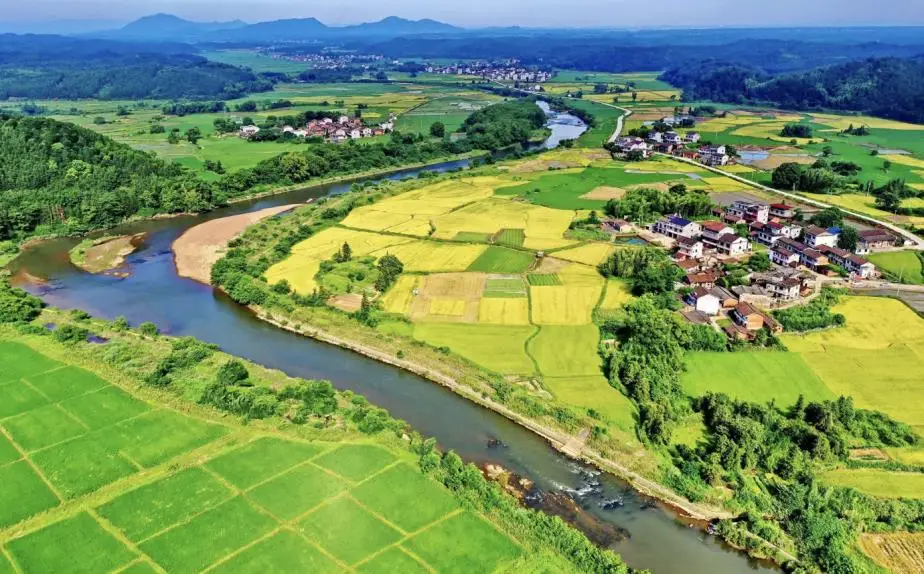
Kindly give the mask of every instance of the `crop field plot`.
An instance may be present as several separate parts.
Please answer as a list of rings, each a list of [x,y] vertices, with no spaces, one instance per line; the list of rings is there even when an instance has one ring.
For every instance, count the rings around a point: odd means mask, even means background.
[[[535,359],[542,374],[549,377],[561,377],[595,375],[600,375],[600,359],[597,353],[597,346],[600,336],[596,325],[567,326],[553,325],[545,325],[540,328],[538,335],[529,341],[528,351]]]
[[[59,503],[59,499],[50,489],[38,474],[24,460],[0,467],[0,483],[3,487],[0,491],[0,529],[9,526],[40,512],[54,507]]]
[[[46,357],[19,343],[3,341],[0,344],[0,359],[3,365],[3,372],[0,376],[0,383],[14,382],[25,376],[36,375],[62,366],[61,364]]]
[[[376,573],[399,572],[403,574],[427,574],[429,571],[419,562],[399,546],[385,551],[362,563],[357,566],[357,571],[361,573],[367,573],[371,574]]]
[[[345,445],[327,453],[315,459],[314,463],[354,482],[358,482],[381,470],[395,461],[395,457],[385,449],[372,445]]]
[[[263,438],[208,462],[207,467],[238,488],[247,489],[285,470],[308,460],[321,452],[321,448],[314,445],[269,438]]]
[[[409,316],[415,320],[446,320],[476,322],[478,313],[478,302],[485,287],[486,275],[479,273],[442,273],[424,276],[421,280],[421,285],[409,308]]]
[[[535,255],[530,252],[522,251],[496,246],[488,246],[481,254],[469,267],[467,271],[488,273],[517,274],[525,272],[535,261]]]
[[[528,300],[524,297],[519,298],[485,298],[480,302],[478,324],[517,325],[529,325],[529,305]]]
[[[464,271],[470,269],[475,261],[485,252],[487,246],[463,244],[449,244],[426,241],[412,241],[408,243],[402,243],[371,253],[378,258],[391,253],[403,262],[405,271],[426,273]]]
[[[845,314],[848,323],[843,327],[805,335],[784,335],[783,341],[791,351],[801,354],[809,366],[835,395],[852,396],[857,407],[881,411],[914,427],[919,433],[924,426],[924,404],[919,400],[924,384],[920,374],[924,368],[924,320],[900,301],[883,298],[861,297],[846,297],[833,311]]]
[[[905,498],[924,499],[924,474],[913,472],[894,472],[877,469],[860,468],[858,469],[839,469],[823,473],[820,478],[824,483],[840,486],[854,488],[869,495],[886,498]]]
[[[795,403],[800,395],[804,395],[808,401],[832,400],[836,398],[799,354],[778,352],[724,353],[697,352],[688,354],[686,358],[686,372],[680,377],[684,391],[693,396],[702,396],[709,392],[724,393],[734,398],[762,404],[774,399],[778,405],[785,407]]]
[[[493,572],[499,564],[510,562],[520,556],[522,550],[512,540],[498,537],[495,528],[480,518],[468,513],[461,513],[442,522],[411,538],[407,545],[411,551],[420,556],[440,572]]]
[[[32,454],[31,458],[50,483],[66,498],[73,498],[88,493],[117,480],[135,473],[138,469],[134,464],[117,452],[112,452],[89,436],[85,436]]]
[[[307,572],[323,574],[341,572],[343,568],[309,541],[289,530],[280,531],[235,555],[215,568],[216,573],[241,574],[259,572]]]
[[[601,293],[601,287],[575,287],[561,286],[555,287],[531,286],[531,309],[533,322],[538,325],[582,325],[592,323],[592,312],[598,301]]]
[[[483,296],[486,298],[523,298],[527,297],[526,285],[521,277],[517,276],[501,276],[488,276],[485,285]]]
[[[616,249],[612,244],[598,243],[589,243],[582,246],[554,252],[554,257],[573,262],[581,263],[586,265],[595,266],[605,261]]]
[[[447,347],[453,352],[481,366],[496,372],[508,374],[531,374],[534,370],[534,365],[525,351],[526,340],[535,332],[535,327],[504,325],[440,323],[421,323],[414,326],[414,337],[437,347]]]
[[[635,427],[635,408],[632,402],[619,391],[611,386],[603,375],[598,373],[594,375],[580,376],[550,377],[544,377],[543,382],[544,387],[560,400],[568,404],[587,409],[592,409],[626,432],[632,432]]]
[[[881,566],[888,569],[896,574],[911,574],[924,571],[924,533],[894,532],[896,533],[865,533],[860,536],[859,543],[863,551]]]
[[[58,405],[53,404],[35,409],[5,420],[2,425],[16,442],[27,452],[42,449],[81,435],[87,432],[87,426]]]
[[[601,310],[615,310],[622,307],[633,299],[630,286],[624,281],[616,279],[609,279],[606,284],[606,291],[600,306]]]
[[[896,279],[900,278],[902,282],[920,285],[924,283],[924,263],[915,251],[896,251],[892,252],[872,253],[866,257],[878,267],[894,275]]]
[[[532,273],[527,275],[527,279],[530,286],[561,286],[562,282],[557,274],[552,274]]]
[[[402,539],[402,533],[398,530],[382,521],[349,497],[342,497],[332,500],[313,512],[298,523],[298,529],[330,552],[338,559],[347,564],[353,564]]]
[[[458,503],[442,488],[406,464],[400,464],[389,468],[366,481],[351,491],[352,496],[367,508],[386,517],[399,528],[407,532],[412,532],[443,517],[459,507]]]
[[[400,314],[407,314],[410,310],[415,295],[414,291],[419,289],[420,284],[422,280],[421,276],[407,275],[401,275],[395,283],[385,294],[381,299],[381,303],[383,308],[386,312]]]
[[[524,229],[502,229],[493,239],[496,244],[504,246],[517,247],[523,246],[526,237]]]

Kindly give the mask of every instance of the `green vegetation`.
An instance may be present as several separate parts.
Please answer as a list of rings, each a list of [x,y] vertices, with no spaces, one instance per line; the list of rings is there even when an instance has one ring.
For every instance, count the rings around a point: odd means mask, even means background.
[[[527,270],[535,261],[534,255],[530,252],[517,250],[496,246],[490,246],[469,266],[468,271],[477,272],[508,274],[520,274]]]
[[[599,187],[622,187],[669,181],[678,179],[677,175],[650,173],[629,173],[621,169],[589,167],[579,172],[553,173],[539,177],[534,181],[517,186],[501,188],[498,192],[499,195],[522,195],[534,204],[557,209],[600,209],[607,203],[605,199],[588,199],[581,197]]]
[[[918,253],[913,251],[896,251],[888,252],[872,253],[866,257],[881,270],[889,274],[890,278],[903,283],[919,285],[924,284],[924,261]]]
[[[835,398],[832,393],[808,366],[799,354],[775,352],[758,351],[754,352],[699,352],[688,354],[685,361],[686,369],[681,380],[684,392],[695,397],[703,396],[709,393],[722,393],[738,400],[761,404],[773,401],[783,406],[793,404],[802,396],[809,400],[827,400]]]
[[[544,113],[534,102],[525,100],[514,100],[493,105],[473,113],[464,121],[463,130],[468,137],[468,142],[476,149],[498,150],[514,144],[528,142],[534,131],[544,127],[547,118]]]
[[[0,413],[0,479],[6,487],[0,495],[0,550],[22,571],[148,571],[152,565],[171,571],[198,571],[219,565],[230,572],[279,567],[331,571],[352,567],[364,571],[375,564],[408,565],[422,559],[424,568],[463,564],[479,570],[534,568],[553,562],[565,571],[627,572],[616,555],[599,549],[558,519],[525,509],[452,453],[442,456],[433,450],[434,445],[355,394],[334,392],[328,383],[300,381],[227,356],[193,339],[142,338],[134,331],[89,318],[82,323],[109,340],[102,346],[81,342],[64,347],[38,327],[25,337],[14,327],[0,325],[0,359],[13,370],[4,371],[4,396],[33,398],[3,402],[9,412]],[[238,411],[238,407],[195,406],[189,399],[208,404],[216,383],[225,388],[275,390],[285,400],[260,420],[253,404],[245,426],[219,411]],[[36,444],[33,451],[22,449],[19,437],[38,436],[22,420],[33,413],[58,433],[71,433],[60,445]],[[47,309],[40,321],[68,322],[67,314]],[[330,408],[318,408],[319,389],[329,389]],[[84,399],[106,392],[111,393],[98,404]],[[60,426],[65,418],[88,424]],[[43,415],[56,408],[56,418]]]

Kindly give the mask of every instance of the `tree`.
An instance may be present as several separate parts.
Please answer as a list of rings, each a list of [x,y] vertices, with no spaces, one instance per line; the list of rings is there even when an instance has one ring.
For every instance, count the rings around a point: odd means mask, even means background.
[[[798,187],[802,177],[803,170],[802,165],[792,162],[782,164],[773,171],[772,176],[772,182],[773,186],[779,189],[790,190]]]
[[[195,145],[202,136],[201,130],[197,127],[194,126],[186,131],[185,134],[186,140]]]
[[[174,129],[169,132],[167,139],[168,143],[174,145],[180,143],[180,133],[178,129]]]
[[[809,222],[814,225],[827,229],[833,227],[842,227],[844,220],[844,212],[837,207],[830,207],[818,212],[810,218]]]
[[[822,149],[822,153],[824,157],[828,157],[832,155],[833,153],[833,148],[830,146],[824,146]]]
[[[883,171],[888,171],[890,170],[892,166],[892,162],[889,160],[884,160],[882,166]]]
[[[144,322],[138,326],[138,330],[141,334],[146,336],[155,337],[159,334],[159,330],[157,326],[153,323],[149,322]]]
[[[240,360],[232,359],[221,366],[216,375],[216,381],[223,386],[252,386],[243,383],[249,379],[249,373],[246,367]]]
[[[670,186],[669,191],[671,194],[678,195],[683,195],[687,193],[687,186],[682,183],[678,183]]]
[[[352,250],[349,243],[345,242],[341,247],[338,253],[334,255],[334,260],[339,263],[344,263],[350,261],[352,257]]]
[[[429,131],[431,136],[437,138],[441,138],[445,137],[446,133],[446,129],[445,125],[441,122],[434,122],[430,127]]]
[[[631,93],[631,97],[633,102],[637,101],[638,97],[638,93],[634,91]]]
[[[895,191],[886,191],[876,196],[875,203],[876,207],[885,211],[892,212],[896,212],[901,207],[902,199]]]
[[[841,232],[838,238],[838,246],[841,248],[852,252],[856,250],[859,238],[859,235],[857,229],[851,226],[846,226],[841,229]]]

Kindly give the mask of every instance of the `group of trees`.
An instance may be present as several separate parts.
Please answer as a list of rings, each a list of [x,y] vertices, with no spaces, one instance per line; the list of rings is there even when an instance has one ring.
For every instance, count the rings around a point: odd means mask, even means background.
[[[0,323],[17,323],[30,321],[39,315],[44,305],[40,299],[31,295],[20,289],[12,287],[6,279],[0,277]]]
[[[784,125],[780,132],[780,136],[794,138],[804,138],[808,139],[812,137],[813,131],[810,125],[798,123],[791,123]]]
[[[716,101],[740,103],[746,102],[767,103],[788,109],[831,109],[853,111],[915,123],[924,123],[924,62],[914,58],[870,58],[792,74],[773,76],[755,67],[706,61],[699,65],[673,68],[663,74],[662,79],[682,88],[685,99],[694,100],[708,99]]]
[[[152,154],[139,151],[83,128],[49,119],[0,116],[0,240],[27,236],[40,229],[48,231],[81,232],[112,226],[133,215],[209,210],[224,201],[212,186],[176,165],[157,158]]]
[[[634,221],[650,221],[660,215],[676,213],[686,217],[700,217],[710,214],[714,205],[707,193],[697,190],[688,190],[684,184],[678,184],[671,187],[667,192],[652,188],[640,188],[631,190],[621,199],[608,201],[604,207],[604,211],[607,215]]]
[[[617,249],[607,260],[598,266],[599,272],[606,277],[616,277],[629,280],[632,284],[633,292],[638,295],[649,293],[660,294],[669,294],[673,292],[676,282],[682,278],[683,274],[681,270],[668,256],[664,250],[651,247]]]
[[[802,332],[836,326],[843,326],[847,321],[843,314],[831,312],[831,308],[837,304],[843,293],[833,288],[825,287],[819,296],[807,304],[774,311],[774,316],[787,331]]]
[[[543,127],[547,119],[544,112],[531,100],[512,100],[484,108],[471,114],[463,124],[462,130],[468,137],[468,142],[473,148],[489,150],[498,150],[517,143],[526,144],[535,131]]]

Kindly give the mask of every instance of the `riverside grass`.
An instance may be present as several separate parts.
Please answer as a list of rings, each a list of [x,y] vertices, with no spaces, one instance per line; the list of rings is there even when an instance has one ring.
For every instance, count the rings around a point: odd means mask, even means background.
[[[183,413],[172,409],[180,403],[160,404],[161,395],[143,387],[123,389],[130,379],[98,361],[100,346],[66,348],[46,337],[29,337],[27,346],[13,331],[0,325],[0,358],[15,366],[18,378],[6,377],[1,389],[30,388],[30,377],[43,377],[43,387],[65,398],[59,402],[39,394],[40,401],[17,401],[18,413],[0,417],[0,476],[5,488],[0,491],[0,555],[23,572],[152,571],[152,565],[171,571],[198,571],[214,568],[234,572],[251,571],[255,566],[300,565],[312,571],[369,570],[366,560],[382,564],[403,564],[405,557],[424,570],[462,563],[487,571],[531,562],[521,545],[475,512],[464,509],[449,491],[417,470],[412,456],[391,446],[392,441],[339,433],[333,440],[315,439],[310,442],[256,421],[247,427],[185,403]],[[102,393],[115,398],[100,402],[98,413],[82,405],[80,412],[94,427],[64,425],[58,433],[73,432],[61,445],[39,445],[34,452],[21,450],[7,425],[34,411],[56,408],[63,419],[76,400]],[[106,332],[110,345],[161,349],[144,360],[155,363],[169,343]],[[268,384],[267,371],[248,365],[256,384]],[[69,481],[80,474],[80,489],[69,490]],[[66,445],[68,456],[48,456]],[[148,448],[147,442],[168,446],[166,451]],[[114,475],[105,471],[123,456]],[[68,380],[78,381],[72,398]],[[44,320],[64,318],[53,313]],[[56,372],[65,380],[52,380]]]

